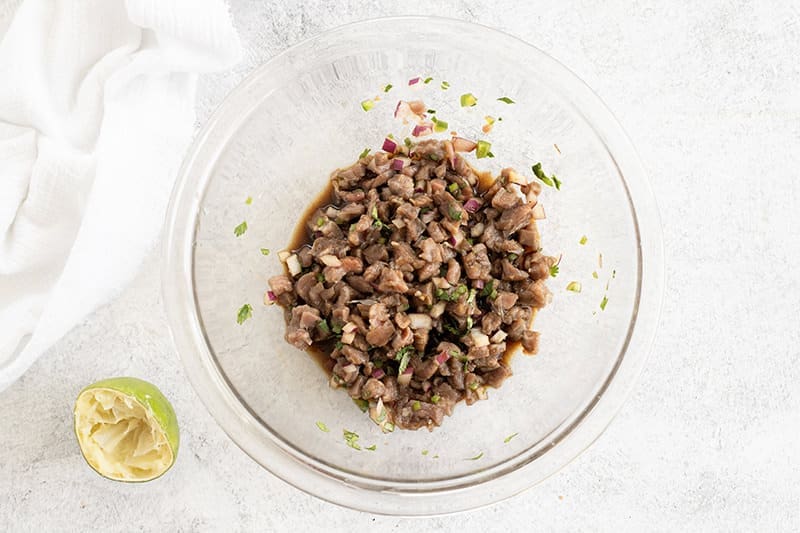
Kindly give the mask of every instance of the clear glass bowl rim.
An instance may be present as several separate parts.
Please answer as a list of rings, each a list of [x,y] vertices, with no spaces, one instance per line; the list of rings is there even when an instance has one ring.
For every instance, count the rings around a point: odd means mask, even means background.
[[[288,483],[314,496],[349,508],[381,514],[408,516],[424,516],[446,514],[484,506],[508,498],[542,481],[572,461],[601,435],[629,395],[646,361],[658,323],[664,289],[663,242],[657,204],[636,151],[621,126],[599,97],[577,76],[559,62],[527,42],[487,26],[442,17],[406,16],[364,20],[340,26],[302,41],[264,63],[228,94],[194,139],[179,172],[167,212],[163,245],[162,291],[172,337],[189,379],[204,404],[230,438],[259,464]],[[225,133],[235,131],[238,118],[248,115],[250,108],[242,99],[253,85],[283,59],[306,49],[316,41],[356,31],[359,27],[410,22],[481,33],[488,39],[505,40],[533,55],[560,85],[568,89],[572,105],[602,140],[625,185],[638,236],[639,258],[638,300],[628,331],[628,340],[600,395],[581,413],[555,432],[549,449],[515,458],[497,467],[443,481],[420,483],[382,483],[340,472],[289,447],[269,433],[246,408],[224,378],[209,349],[196,306],[193,285],[193,241],[200,205]],[[203,149],[216,142],[219,146],[216,152]]]

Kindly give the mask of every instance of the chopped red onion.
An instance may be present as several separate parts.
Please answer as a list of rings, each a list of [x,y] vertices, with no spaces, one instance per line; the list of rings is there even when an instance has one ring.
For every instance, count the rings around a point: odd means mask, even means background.
[[[480,201],[474,197],[469,199],[465,202],[463,207],[467,212],[472,213],[476,213],[479,209],[481,205]]]
[[[271,302],[273,302],[277,300],[277,298],[273,291],[268,291],[267,294],[268,297]]]
[[[443,351],[436,356],[436,360],[437,364],[441,365],[445,363],[450,357],[450,355],[445,351]]]
[[[383,150],[390,153],[394,153],[397,147],[397,144],[392,140],[388,138],[385,138],[382,147]]]
[[[398,384],[402,386],[409,386],[413,373],[413,367],[407,367],[406,369],[397,379]]]
[[[433,124],[429,122],[425,122],[415,126],[412,132],[412,136],[417,137],[425,136],[429,135],[433,133]]]
[[[455,238],[454,236],[450,236],[447,242],[452,246],[456,246],[457,243]]]
[[[409,80],[408,83],[409,86],[417,84],[420,80],[420,78],[418,77],[416,77]]]
[[[385,376],[385,372],[381,369],[380,368],[376,368],[372,373],[372,377],[376,379],[380,379]]]
[[[479,289],[483,289],[484,287],[484,280],[478,279],[479,280],[475,280],[473,284],[474,288]]]
[[[403,169],[404,165],[404,160],[400,158],[394,158],[392,161],[391,165],[391,169],[397,171],[399,171]]]

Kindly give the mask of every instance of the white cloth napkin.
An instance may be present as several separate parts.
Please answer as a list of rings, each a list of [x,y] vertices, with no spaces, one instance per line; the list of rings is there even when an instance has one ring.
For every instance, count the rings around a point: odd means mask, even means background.
[[[240,45],[224,0],[26,0],[0,0],[0,392],[21,375],[44,351],[88,314],[114,296],[133,278],[143,258],[158,236],[173,180],[193,132],[196,79],[199,73],[230,68],[240,57]]]

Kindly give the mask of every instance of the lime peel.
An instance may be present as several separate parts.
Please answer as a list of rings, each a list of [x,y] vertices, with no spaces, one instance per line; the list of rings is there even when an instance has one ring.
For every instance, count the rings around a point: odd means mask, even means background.
[[[128,377],[121,377],[99,381],[83,389],[77,397],[74,410],[75,432],[83,455],[88,464],[102,476],[118,481],[141,482],[152,480],[164,474],[174,464],[179,445],[179,434],[177,418],[171,405],[157,387],[145,381]]]

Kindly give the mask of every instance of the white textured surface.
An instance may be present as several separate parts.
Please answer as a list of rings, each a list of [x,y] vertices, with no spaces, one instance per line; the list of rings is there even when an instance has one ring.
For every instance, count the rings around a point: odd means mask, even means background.
[[[321,530],[438,530],[467,531],[630,530],[797,530],[800,526],[800,300],[800,188],[797,170],[800,166],[800,7],[791,2],[726,1],[694,2],[612,1],[600,9],[595,2],[571,0],[522,7],[523,2],[466,0],[439,2],[437,13],[482,22],[526,39],[568,65],[600,94],[628,131],[649,170],[664,221],[668,279],[661,327],[641,382],[621,413],[595,445],[559,474],[509,501],[471,513],[426,521],[376,517],[338,508],[305,495],[266,473],[230,442],[209,416],[188,383],[170,344],[159,295],[158,254],[150,256],[132,287],[69,334],[0,398],[0,530]],[[162,479],[142,486],[108,483],[85,467],[70,428],[72,401],[82,386],[96,379],[119,374],[135,375],[158,383],[172,399],[182,424],[182,452],[174,469]],[[244,74],[291,43],[343,22],[380,15],[429,12],[429,2],[318,3],[292,8],[275,1],[233,1],[234,16],[248,51],[233,75],[207,77],[201,84],[198,109],[202,120]]]

